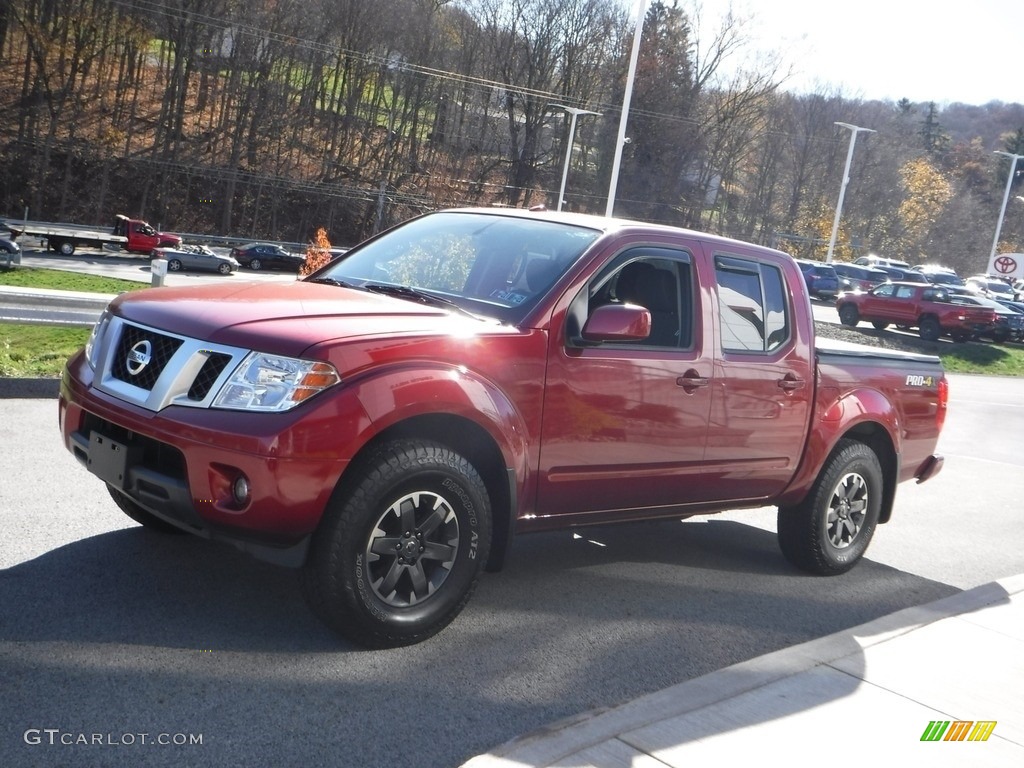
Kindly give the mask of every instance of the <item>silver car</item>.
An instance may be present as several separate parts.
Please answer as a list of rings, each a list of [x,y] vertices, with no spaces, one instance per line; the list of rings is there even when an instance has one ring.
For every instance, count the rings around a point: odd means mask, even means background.
[[[176,272],[185,270],[206,271],[212,271],[227,275],[239,269],[241,264],[231,256],[217,254],[208,247],[203,245],[183,245],[178,248],[160,248],[155,251],[157,258],[166,259],[168,272]]]

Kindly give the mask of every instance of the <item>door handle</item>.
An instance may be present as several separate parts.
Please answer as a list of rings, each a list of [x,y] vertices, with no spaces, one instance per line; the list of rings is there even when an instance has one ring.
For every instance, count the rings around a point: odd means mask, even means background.
[[[791,374],[787,374],[787,376],[777,382],[778,386],[786,392],[792,392],[803,388],[806,382],[802,379],[795,378]]]
[[[709,384],[709,379],[705,377],[700,376],[696,370],[690,369],[684,375],[677,378],[676,384],[684,389],[690,395],[699,388],[707,387]]]

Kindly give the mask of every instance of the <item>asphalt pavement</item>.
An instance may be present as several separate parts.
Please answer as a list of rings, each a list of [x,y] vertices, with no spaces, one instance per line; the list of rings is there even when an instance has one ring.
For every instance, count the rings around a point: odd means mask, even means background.
[[[637,699],[614,709],[591,713],[527,734],[463,764],[465,768],[629,768],[654,768],[749,764],[752,756],[827,755],[828,766],[901,765],[1015,767],[1024,764],[1024,574],[987,584],[925,605],[905,609],[851,629],[759,657]]]

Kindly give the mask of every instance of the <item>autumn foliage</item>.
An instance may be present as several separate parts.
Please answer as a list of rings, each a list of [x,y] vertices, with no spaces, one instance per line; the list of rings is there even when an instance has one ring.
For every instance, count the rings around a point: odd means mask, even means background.
[[[325,229],[321,227],[317,231],[313,241],[308,244],[306,249],[305,262],[300,268],[299,275],[303,277],[312,273],[329,263],[331,259],[329,250],[331,246]]]

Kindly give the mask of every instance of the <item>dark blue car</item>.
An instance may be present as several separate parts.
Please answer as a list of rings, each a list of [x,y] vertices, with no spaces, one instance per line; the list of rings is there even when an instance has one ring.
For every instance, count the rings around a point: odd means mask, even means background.
[[[819,262],[804,260],[796,260],[802,272],[810,296],[821,299],[834,299],[839,291],[839,278],[835,270],[831,265]]]

